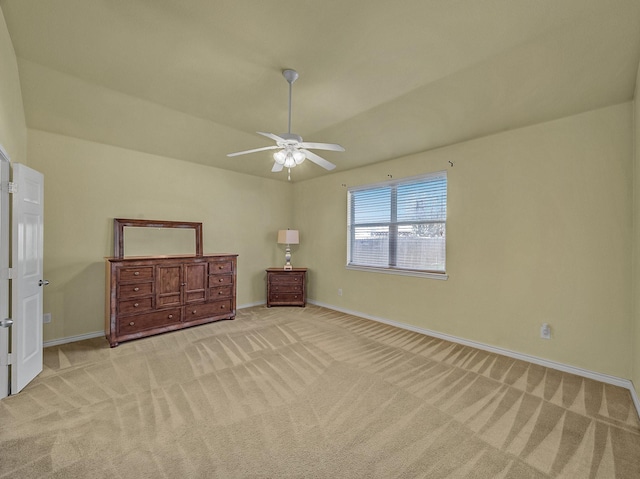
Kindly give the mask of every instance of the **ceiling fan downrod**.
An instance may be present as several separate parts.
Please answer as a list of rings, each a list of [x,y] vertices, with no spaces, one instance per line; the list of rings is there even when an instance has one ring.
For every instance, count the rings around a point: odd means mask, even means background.
[[[295,70],[291,69],[286,69],[281,72],[287,81],[289,85],[289,91],[288,114],[288,135],[291,135],[291,129],[292,107],[292,86],[294,82],[298,79],[299,75]],[[288,181],[291,181],[291,167],[288,167]]]
[[[298,79],[299,75],[295,70],[289,69],[285,69],[282,73],[285,78],[289,84],[289,98],[288,121],[288,134],[291,135],[291,127],[292,105],[292,84]]]

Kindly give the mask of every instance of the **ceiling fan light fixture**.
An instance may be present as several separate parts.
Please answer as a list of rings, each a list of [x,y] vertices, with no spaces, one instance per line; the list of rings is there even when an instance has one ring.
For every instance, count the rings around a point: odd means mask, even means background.
[[[299,165],[300,164],[305,160],[305,154],[298,150],[294,150],[292,154],[293,158],[294,158],[295,164]]]
[[[287,168],[291,168],[296,166],[296,162],[293,155],[294,154],[288,153],[285,160],[284,165]]]
[[[275,162],[281,165],[284,165],[287,156],[284,150],[279,150],[273,154],[273,159],[274,157]]]

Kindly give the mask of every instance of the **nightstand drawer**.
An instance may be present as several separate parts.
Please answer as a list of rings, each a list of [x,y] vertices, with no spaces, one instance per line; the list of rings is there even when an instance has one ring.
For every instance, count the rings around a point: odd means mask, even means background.
[[[303,295],[300,293],[272,293],[270,296],[270,303],[300,303],[303,299]]]
[[[292,272],[280,272],[278,273],[271,273],[269,276],[269,281],[274,284],[281,283],[295,283],[302,284],[304,277],[304,273]]]
[[[275,283],[271,285],[271,291],[278,293],[302,293],[303,287],[302,283],[295,284],[297,283]]]

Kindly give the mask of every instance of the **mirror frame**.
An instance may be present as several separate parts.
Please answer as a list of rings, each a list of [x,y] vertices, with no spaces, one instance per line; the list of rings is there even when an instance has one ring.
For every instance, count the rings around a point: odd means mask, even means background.
[[[155,220],[131,219],[114,218],[114,257],[119,258],[124,258],[124,228],[128,226],[133,227],[164,228],[170,228],[195,229],[195,256],[203,256],[203,244],[202,223]]]

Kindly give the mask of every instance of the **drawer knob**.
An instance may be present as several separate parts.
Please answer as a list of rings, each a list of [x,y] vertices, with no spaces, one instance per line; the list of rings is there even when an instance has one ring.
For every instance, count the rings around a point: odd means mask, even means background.
[[[134,307],[138,307],[139,305],[139,303],[135,303],[134,306]]]
[[[171,315],[170,313],[168,316],[168,319],[172,319],[173,317],[172,313]]]
[[[135,271],[134,274],[134,276],[139,276],[140,272],[139,274],[139,271]]]
[[[135,292],[139,291],[139,287],[135,287],[134,290]]]
[[[218,294],[221,295],[223,294],[223,291],[219,291]]]
[[[221,278],[220,277],[219,282],[223,282],[224,280],[225,279]]]
[[[225,309],[225,305],[221,305],[220,308],[221,309]]]
[[[192,314],[196,314],[197,312],[197,310],[193,310],[192,313]]]
[[[130,326],[134,326],[135,324],[135,322],[131,321],[129,324]]]
[[[218,268],[221,270],[224,269],[224,268],[221,264]]]

